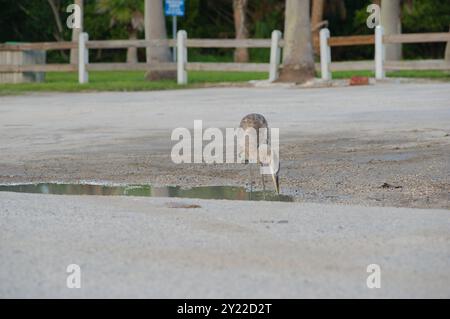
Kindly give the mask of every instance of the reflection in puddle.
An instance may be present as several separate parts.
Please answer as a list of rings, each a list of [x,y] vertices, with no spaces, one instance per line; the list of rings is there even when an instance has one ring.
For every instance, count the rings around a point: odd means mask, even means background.
[[[251,193],[242,187],[219,186],[197,187],[187,189],[179,187],[152,187],[148,185],[114,186],[99,185],[79,184],[64,184],[50,183],[48,184],[42,183],[40,184],[4,185],[0,185],[0,191],[28,193],[53,194],[62,195],[95,195],[118,196],[133,196],[156,197],[173,197],[188,198],[211,199],[246,200],[256,200],[279,201],[291,202],[294,198],[284,195],[278,195],[273,192],[267,191],[265,194],[261,191]]]

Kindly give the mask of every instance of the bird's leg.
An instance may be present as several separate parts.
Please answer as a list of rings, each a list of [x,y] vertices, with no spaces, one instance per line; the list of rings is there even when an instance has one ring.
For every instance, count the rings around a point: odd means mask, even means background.
[[[263,191],[264,193],[266,189],[265,188],[265,181],[264,174],[261,174],[262,185],[263,187]]]
[[[266,199],[266,195],[265,182],[264,174],[261,174],[262,183],[263,187],[263,197],[264,201]]]
[[[253,173],[252,166],[249,162],[248,166],[249,164],[249,168],[250,184],[250,198],[251,200],[253,189]]]

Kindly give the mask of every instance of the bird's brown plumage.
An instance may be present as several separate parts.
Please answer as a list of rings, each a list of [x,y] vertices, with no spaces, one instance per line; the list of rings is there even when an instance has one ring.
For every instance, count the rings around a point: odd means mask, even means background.
[[[245,131],[252,129],[254,129],[256,134],[257,143],[256,148],[253,148],[253,150],[257,152],[256,157],[258,158],[258,162],[262,165],[259,156],[258,151],[260,147],[264,146],[268,156],[270,159],[272,154],[269,143],[269,138],[268,123],[264,116],[256,113],[252,113],[247,115],[242,119],[240,123],[240,127]],[[275,186],[276,192],[279,193],[279,181],[278,174],[280,167],[277,161],[277,167],[273,167],[271,175]],[[249,158],[251,158],[249,153],[252,148],[249,147],[249,139],[245,138],[244,145],[243,144],[244,150],[245,162],[248,163]],[[260,129],[266,129],[265,135],[260,136]],[[264,181],[264,177],[262,174],[261,176],[263,184],[263,188],[265,191]],[[266,160],[266,162],[269,162],[269,165],[274,165],[273,161]]]
[[[255,113],[252,113],[247,115],[241,120],[240,125],[241,128],[246,129],[250,127],[252,127],[256,129],[263,128],[267,128],[268,126],[267,122],[263,115]]]
[[[257,142],[257,147],[259,147],[260,142],[263,143],[267,143],[267,137],[265,141],[259,141],[259,129],[264,128],[268,129],[268,124],[264,116],[260,114],[254,113],[252,113],[247,115],[243,118],[242,119],[240,123],[240,129],[241,127],[244,131],[250,128],[252,128],[256,130]]]

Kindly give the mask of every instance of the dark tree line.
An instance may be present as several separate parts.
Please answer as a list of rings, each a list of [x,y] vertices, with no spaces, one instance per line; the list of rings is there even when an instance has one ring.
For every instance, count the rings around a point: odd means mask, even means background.
[[[272,30],[277,29],[284,30],[285,0],[186,0],[186,17],[180,19],[180,28],[186,29],[190,37],[207,38],[235,38],[233,37],[269,38]],[[25,42],[71,40],[72,32],[64,25],[68,14],[64,10],[74,0],[0,0],[0,42],[12,41]],[[125,8],[112,8],[108,11],[108,5],[116,6],[124,1],[92,0],[85,0],[84,28],[89,34],[91,39],[127,39],[131,36],[139,38],[144,38],[142,23],[137,12],[140,7],[135,0],[128,1],[137,10],[124,15]],[[317,52],[317,29],[326,24],[334,35],[367,34],[374,31],[368,29],[364,23],[368,15],[366,11],[367,4],[378,1],[362,0],[312,0],[311,9],[311,25],[314,46]],[[404,0],[402,4],[401,12],[402,32],[448,32],[450,24],[450,1],[430,0]],[[192,50],[193,59],[216,59],[245,61],[249,59],[257,61],[268,60],[268,50],[253,49],[236,51],[221,49]],[[445,44],[404,45],[403,55],[407,58],[443,58]],[[333,48],[333,60],[370,58],[373,53],[373,48],[367,46],[352,48]],[[126,53],[122,50],[96,51],[94,59],[117,61],[126,59]],[[69,54],[55,52],[50,59],[69,60]],[[145,59],[145,52],[139,51],[139,59]],[[128,60],[133,62],[133,56],[128,53]],[[134,21],[127,21],[128,16]]]

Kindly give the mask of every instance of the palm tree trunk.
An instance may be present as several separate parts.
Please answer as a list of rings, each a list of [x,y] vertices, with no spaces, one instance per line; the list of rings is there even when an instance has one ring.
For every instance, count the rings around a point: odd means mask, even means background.
[[[402,34],[401,19],[401,0],[381,0],[381,24],[384,28],[384,32],[386,35],[395,34]],[[386,60],[391,61],[401,60],[402,56],[402,44],[386,44]]]
[[[309,0],[286,0],[285,23],[285,44],[283,52],[283,66],[278,81],[283,82],[290,82],[303,83],[314,78],[315,73],[311,35],[310,12],[310,4]]]
[[[127,49],[127,63],[137,63],[138,61],[138,51],[136,47],[131,47]],[[135,29],[130,29],[129,32],[129,40],[136,40],[138,37],[138,31]]]
[[[167,39],[167,35],[165,18],[163,10],[163,0],[145,0],[145,36],[146,40],[162,40]],[[146,55],[147,63],[154,64],[171,61],[171,57],[170,50],[168,45],[161,45],[157,46],[151,46],[146,48]],[[150,70],[145,77],[149,80],[172,79],[176,79],[176,71],[160,71]]]
[[[72,42],[74,42],[78,43],[79,35],[79,34],[83,32],[83,17],[84,11],[83,0],[75,0],[74,3],[75,4],[79,6],[81,10],[81,27],[79,28],[73,28],[72,31]],[[70,63],[73,64],[78,64],[78,49],[71,49],[70,54]]]
[[[313,0],[312,3],[311,27],[312,29],[313,43],[314,53],[317,55],[321,54],[320,53],[320,43],[319,36],[320,28],[320,24],[323,20],[324,2],[324,0]]]
[[[246,24],[246,20],[247,6],[248,0],[233,0],[234,19],[236,39],[248,39],[248,30]],[[234,61],[236,62],[243,63],[248,62],[249,58],[248,48],[236,48],[234,56]]]

